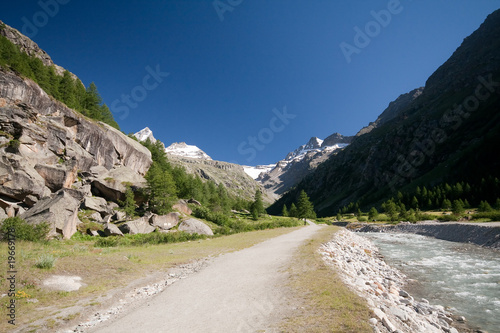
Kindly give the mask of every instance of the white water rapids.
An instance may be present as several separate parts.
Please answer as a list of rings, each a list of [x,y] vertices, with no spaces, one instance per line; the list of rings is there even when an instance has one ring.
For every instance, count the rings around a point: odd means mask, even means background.
[[[402,271],[410,278],[418,281],[417,288],[411,292],[416,296],[428,299],[431,303],[440,304],[448,308],[457,315],[465,316],[471,326],[478,327],[491,333],[500,333],[500,251],[480,247],[475,245],[445,241],[413,234],[383,233],[359,233],[374,242],[384,257],[386,262]]]

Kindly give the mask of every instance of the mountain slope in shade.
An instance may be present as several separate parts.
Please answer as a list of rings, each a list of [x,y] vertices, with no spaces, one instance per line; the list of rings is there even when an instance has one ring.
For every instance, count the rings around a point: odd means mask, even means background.
[[[336,215],[338,209],[351,202],[358,202],[365,211],[400,192],[414,191],[417,186],[431,187],[443,183],[467,182],[473,185],[491,177],[500,177],[500,156],[497,151],[500,140],[500,55],[500,9],[488,16],[478,30],[465,39],[462,44],[445,63],[430,76],[421,94],[414,99],[408,98],[388,121],[355,138],[348,147],[321,165],[292,190],[286,194],[267,211],[279,214],[284,204],[289,205],[296,200],[301,190],[307,191],[320,216]]]

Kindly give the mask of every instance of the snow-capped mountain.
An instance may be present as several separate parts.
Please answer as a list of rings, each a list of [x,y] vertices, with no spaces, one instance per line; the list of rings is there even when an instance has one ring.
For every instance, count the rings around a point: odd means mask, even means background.
[[[280,161],[269,171],[260,173],[256,180],[262,184],[267,190],[275,195],[281,195],[299,182],[309,173],[317,167],[321,163],[325,161],[332,155],[346,147],[351,141],[353,137],[343,136],[336,133],[323,140],[313,136],[308,142],[287,155],[284,159]]]
[[[169,146],[170,147],[165,148],[166,153],[172,155],[191,158],[207,160],[212,160],[212,158],[198,147],[193,145],[189,145],[184,142],[174,143]]]
[[[133,135],[141,142],[145,141],[149,138],[152,143],[155,143],[156,141],[156,140],[153,135],[153,132],[148,128],[150,127],[147,127]]]
[[[207,160],[212,160],[212,158],[198,147],[193,145],[189,145],[184,142],[178,143],[172,143],[169,147],[165,148],[165,152],[170,155],[192,158]],[[153,132],[147,127],[142,130],[134,134],[137,139],[142,142],[147,140],[149,138],[152,143],[157,142],[153,135]]]
[[[244,170],[251,178],[256,179],[260,176],[260,174],[269,172],[270,171],[277,165],[275,164],[272,164],[268,165],[248,166],[243,166]]]

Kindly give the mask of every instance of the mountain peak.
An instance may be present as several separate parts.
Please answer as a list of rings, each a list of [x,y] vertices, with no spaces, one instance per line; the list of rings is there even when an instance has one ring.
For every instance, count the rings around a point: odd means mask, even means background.
[[[155,143],[156,141],[156,140],[153,135],[153,132],[148,128],[150,127],[145,127],[145,128],[138,132],[133,135],[140,141],[145,141],[149,138],[152,143]]]
[[[177,142],[172,144],[168,147],[165,150],[167,154],[183,157],[193,158],[207,160],[212,160],[212,158],[198,147],[193,145],[189,145],[184,142]]]

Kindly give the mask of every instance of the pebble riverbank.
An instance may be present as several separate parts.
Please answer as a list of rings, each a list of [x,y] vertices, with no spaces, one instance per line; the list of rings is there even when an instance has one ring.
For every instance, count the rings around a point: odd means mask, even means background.
[[[415,300],[409,293],[402,289],[408,279],[403,273],[385,263],[376,246],[369,240],[345,229],[343,229],[336,233],[331,241],[322,245],[319,250],[325,262],[336,268],[344,283],[351,287],[355,292],[366,300],[374,315],[369,321],[375,332],[421,333],[435,332],[458,333],[457,329],[452,326],[456,321],[465,323],[465,318],[461,317],[453,319],[452,314],[440,305],[431,305],[426,299]]]

